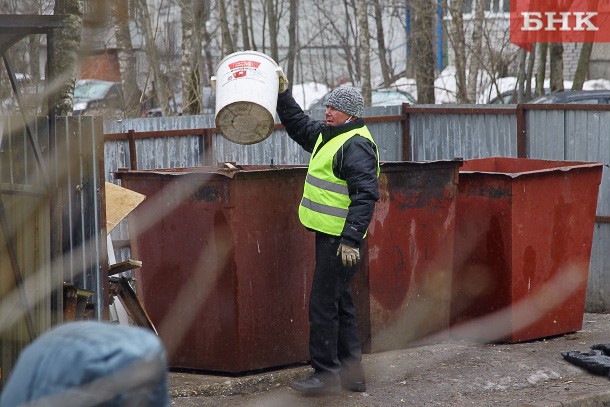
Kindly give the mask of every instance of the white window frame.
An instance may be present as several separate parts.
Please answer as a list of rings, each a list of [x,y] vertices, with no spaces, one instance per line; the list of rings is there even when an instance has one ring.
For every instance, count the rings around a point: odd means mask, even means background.
[[[510,18],[510,11],[495,11],[485,10],[484,14],[485,18]],[[475,10],[476,0],[464,0],[464,2],[471,1],[471,12],[463,12],[463,20],[470,20],[474,18],[474,14]],[[499,9],[503,10],[505,4],[509,4],[510,0],[497,0],[499,5]],[[451,20],[452,18],[450,14],[446,13],[447,15],[444,16],[444,19]],[[494,4],[494,0],[489,0],[491,6]],[[451,0],[447,0],[450,4]]]

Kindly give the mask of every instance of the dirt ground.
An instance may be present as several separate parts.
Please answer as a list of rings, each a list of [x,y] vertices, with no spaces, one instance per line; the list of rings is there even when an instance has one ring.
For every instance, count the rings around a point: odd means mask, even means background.
[[[294,377],[305,377],[311,368],[304,366],[242,378],[224,378],[176,373],[170,374],[170,391],[173,395],[172,406],[180,407],[193,406],[265,406],[481,406],[610,406],[610,380],[606,377],[594,375],[564,360],[560,352],[575,350],[585,352],[594,344],[610,343],[610,314],[588,314],[584,315],[583,330],[547,339],[515,344],[486,344],[455,340],[446,340],[438,343],[395,351],[364,355],[364,364],[367,375],[367,393],[343,392],[337,396],[316,398],[303,397],[286,386]]]

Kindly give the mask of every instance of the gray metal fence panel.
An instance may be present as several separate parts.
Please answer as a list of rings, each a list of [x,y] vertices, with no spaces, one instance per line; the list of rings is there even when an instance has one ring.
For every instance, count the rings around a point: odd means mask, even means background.
[[[389,121],[385,122],[378,122],[367,124],[368,127],[377,145],[381,161],[400,161],[402,158],[403,147],[402,138],[402,125],[400,121]],[[365,117],[372,117],[396,115],[401,115],[401,106],[390,106],[386,107],[374,107],[365,109]]]
[[[10,230],[8,237],[0,230],[0,281],[4,282],[0,294],[0,366],[7,378],[20,350],[38,334],[50,328],[55,316],[58,322],[62,322],[61,295],[64,283],[72,283],[76,288],[92,290],[98,318],[102,317],[105,296],[103,280],[106,276],[103,229],[102,184],[101,152],[103,139],[101,120],[92,118],[56,117],[55,139],[49,138],[49,122],[46,117],[31,120],[32,137],[42,153],[43,164],[37,163],[22,117],[0,117],[0,194]],[[32,317],[34,336],[25,327],[22,314],[24,310]],[[25,294],[17,296],[20,273],[25,285]],[[11,258],[9,247],[14,250],[16,261]],[[48,185],[42,181],[48,177]],[[42,177],[42,167],[46,176]]]
[[[610,241],[610,224],[606,223],[596,223],[594,231],[588,280],[585,309],[589,312],[608,312],[610,308],[610,250],[608,250],[608,245]]]
[[[610,163],[610,112],[606,111],[586,110],[531,110],[526,113],[526,130],[530,140],[529,157],[557,160],[601,162],[606,164]],[[594,231],[587,292],[586,309],[592,312],[607,312],[610,308],[610,297],[606,294],[610,293],[610,252],[608,248],[610,241],[610,223],[597,223]],[[598,197],[597,216],[610,216],[610,174],[609,169],[604,167]]]
[[[515,115],[488,113],[464,114],[452,114],[445,112],[440,112],[440,108],[438,113],[415,113],[410,116],[410,132],[412,140],[412,156],[414,161],[428,161],[457,158],[463,158],[468,159],[495,156],[517,157],[516,130],[516,119]],[[456,108],[463,108],[466,106],[456,106]],[[449,110],[445,106],[442,110]]]
[[[526,112],[526,134],[530,135],[529,139],[528,154],[529,158],[534,158],[554,160],[565,160],[565,141],[564,112],[557,110],[534,110]]]
[[[249,165],[259,165],[302,164],[308,161],[308,155],[298,144],[289,138],[284,130],[276,130],[266,139],[262,142],[250,145],[242,145],[236,144],[227,140],[220,135],[216,135],[213,140],[213,160],[218,163],[225,162],[234,162],[238,164]]]

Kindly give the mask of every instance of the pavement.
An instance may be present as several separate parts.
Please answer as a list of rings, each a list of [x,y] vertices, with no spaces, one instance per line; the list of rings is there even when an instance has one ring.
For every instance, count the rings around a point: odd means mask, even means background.
[[[582,330],[553,337],[518,343],[485,343],[456,338],[450,333],[407,348],[363,355],[363,363],[367,379],[367,391],[363,393],[342,392],[337,395],[321,397],[304,397],[288,387],[290,381],[307,377],[313,371],[306,363],[240,376],[225,376],[199,373],[169,372],[169,385],[173,406],[430,406],[526,406],[531,407],[610,406],[610,378],[596,375],[563,359],[560,352],[573,351],[588,352],[592,345],[610,343],[610,314],[584,313]]]

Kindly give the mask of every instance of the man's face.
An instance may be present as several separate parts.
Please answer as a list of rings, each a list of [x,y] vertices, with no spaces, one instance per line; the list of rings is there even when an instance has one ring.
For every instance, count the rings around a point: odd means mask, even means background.
[[[350,115],[335,109],[331,106],[327,106],[325,113],[326,124],[329,126],[337,126],[341,125],[345,123],[347,119],[351,117]]]

